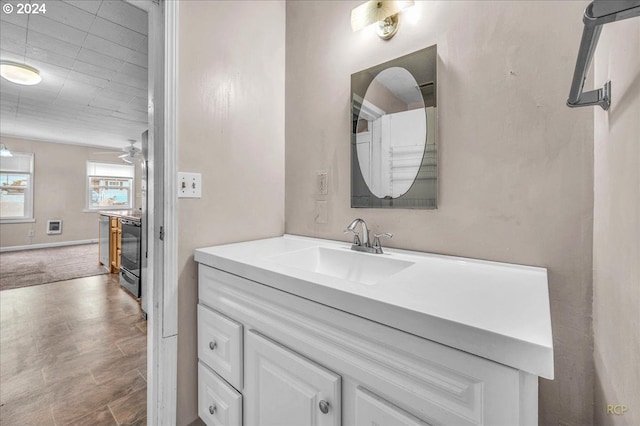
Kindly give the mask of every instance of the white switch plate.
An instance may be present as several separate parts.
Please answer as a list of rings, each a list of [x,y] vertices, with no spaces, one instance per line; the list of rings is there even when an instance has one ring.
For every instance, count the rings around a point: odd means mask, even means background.
[[[319,195],[327,195],[328,193],[328,173],[325,171],[318,171],[317,174],[317,191]]]
[[[178,198],[201,198],[202,190],[202,178],[200,173],[196,173],[178,172]]]

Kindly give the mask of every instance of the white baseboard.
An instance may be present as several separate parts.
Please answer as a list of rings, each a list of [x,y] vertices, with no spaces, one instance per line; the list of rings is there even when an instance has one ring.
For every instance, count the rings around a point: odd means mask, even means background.
[[[16,246],[0,247],[0,252],[18,251],[25,250],[48,248],[66,246],[87,244],[100,242],[98,239],[89,239],[85,240],[70,241],[47,243]]]

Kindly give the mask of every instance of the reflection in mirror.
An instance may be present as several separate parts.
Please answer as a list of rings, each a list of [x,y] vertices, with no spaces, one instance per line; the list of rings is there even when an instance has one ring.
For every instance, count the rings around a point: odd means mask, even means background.
[[[436,46],[428,48],[352,75],[352,207],[411,208],[437,208],[436,120]]]
[[[384,70],[378,74],[368,87],[359,114],[356,132],[356,150],[361,173],[368,187],[375,196],[381,198],[387,197],[396,198],[406,193],[413,183],[421,165],[426,139],[427,126],[424,102],[417,83],[411,74],[405,68],[393,67]]]

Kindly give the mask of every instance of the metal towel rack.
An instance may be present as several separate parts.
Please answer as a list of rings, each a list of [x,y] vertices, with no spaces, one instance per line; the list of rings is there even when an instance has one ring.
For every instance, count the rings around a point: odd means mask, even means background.
[[[611,102],[611,82],[607,81],[603,88],[583,93],[583,89],[587,74],[603,25],[612,22],[640,16],[640,0],[594,0],[586,7],[583,19],[584,27],[569,96],[567,102],[568,107],[577,107],[599,105],[605,110],[609,109]]]

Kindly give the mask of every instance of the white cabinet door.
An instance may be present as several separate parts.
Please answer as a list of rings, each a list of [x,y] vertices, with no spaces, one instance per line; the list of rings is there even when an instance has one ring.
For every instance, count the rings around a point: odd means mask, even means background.
[[[339,426],[341,421],[341,377],[252,330],[246,333],[245,348],[245,375],[244,404],[246,424],[253,426]]]
[[[430,426],[424,422],[389,402],[359,386],[356,388],[355,401],[355,410],[356,426],[376,426],[383,425],[406,426]]]

